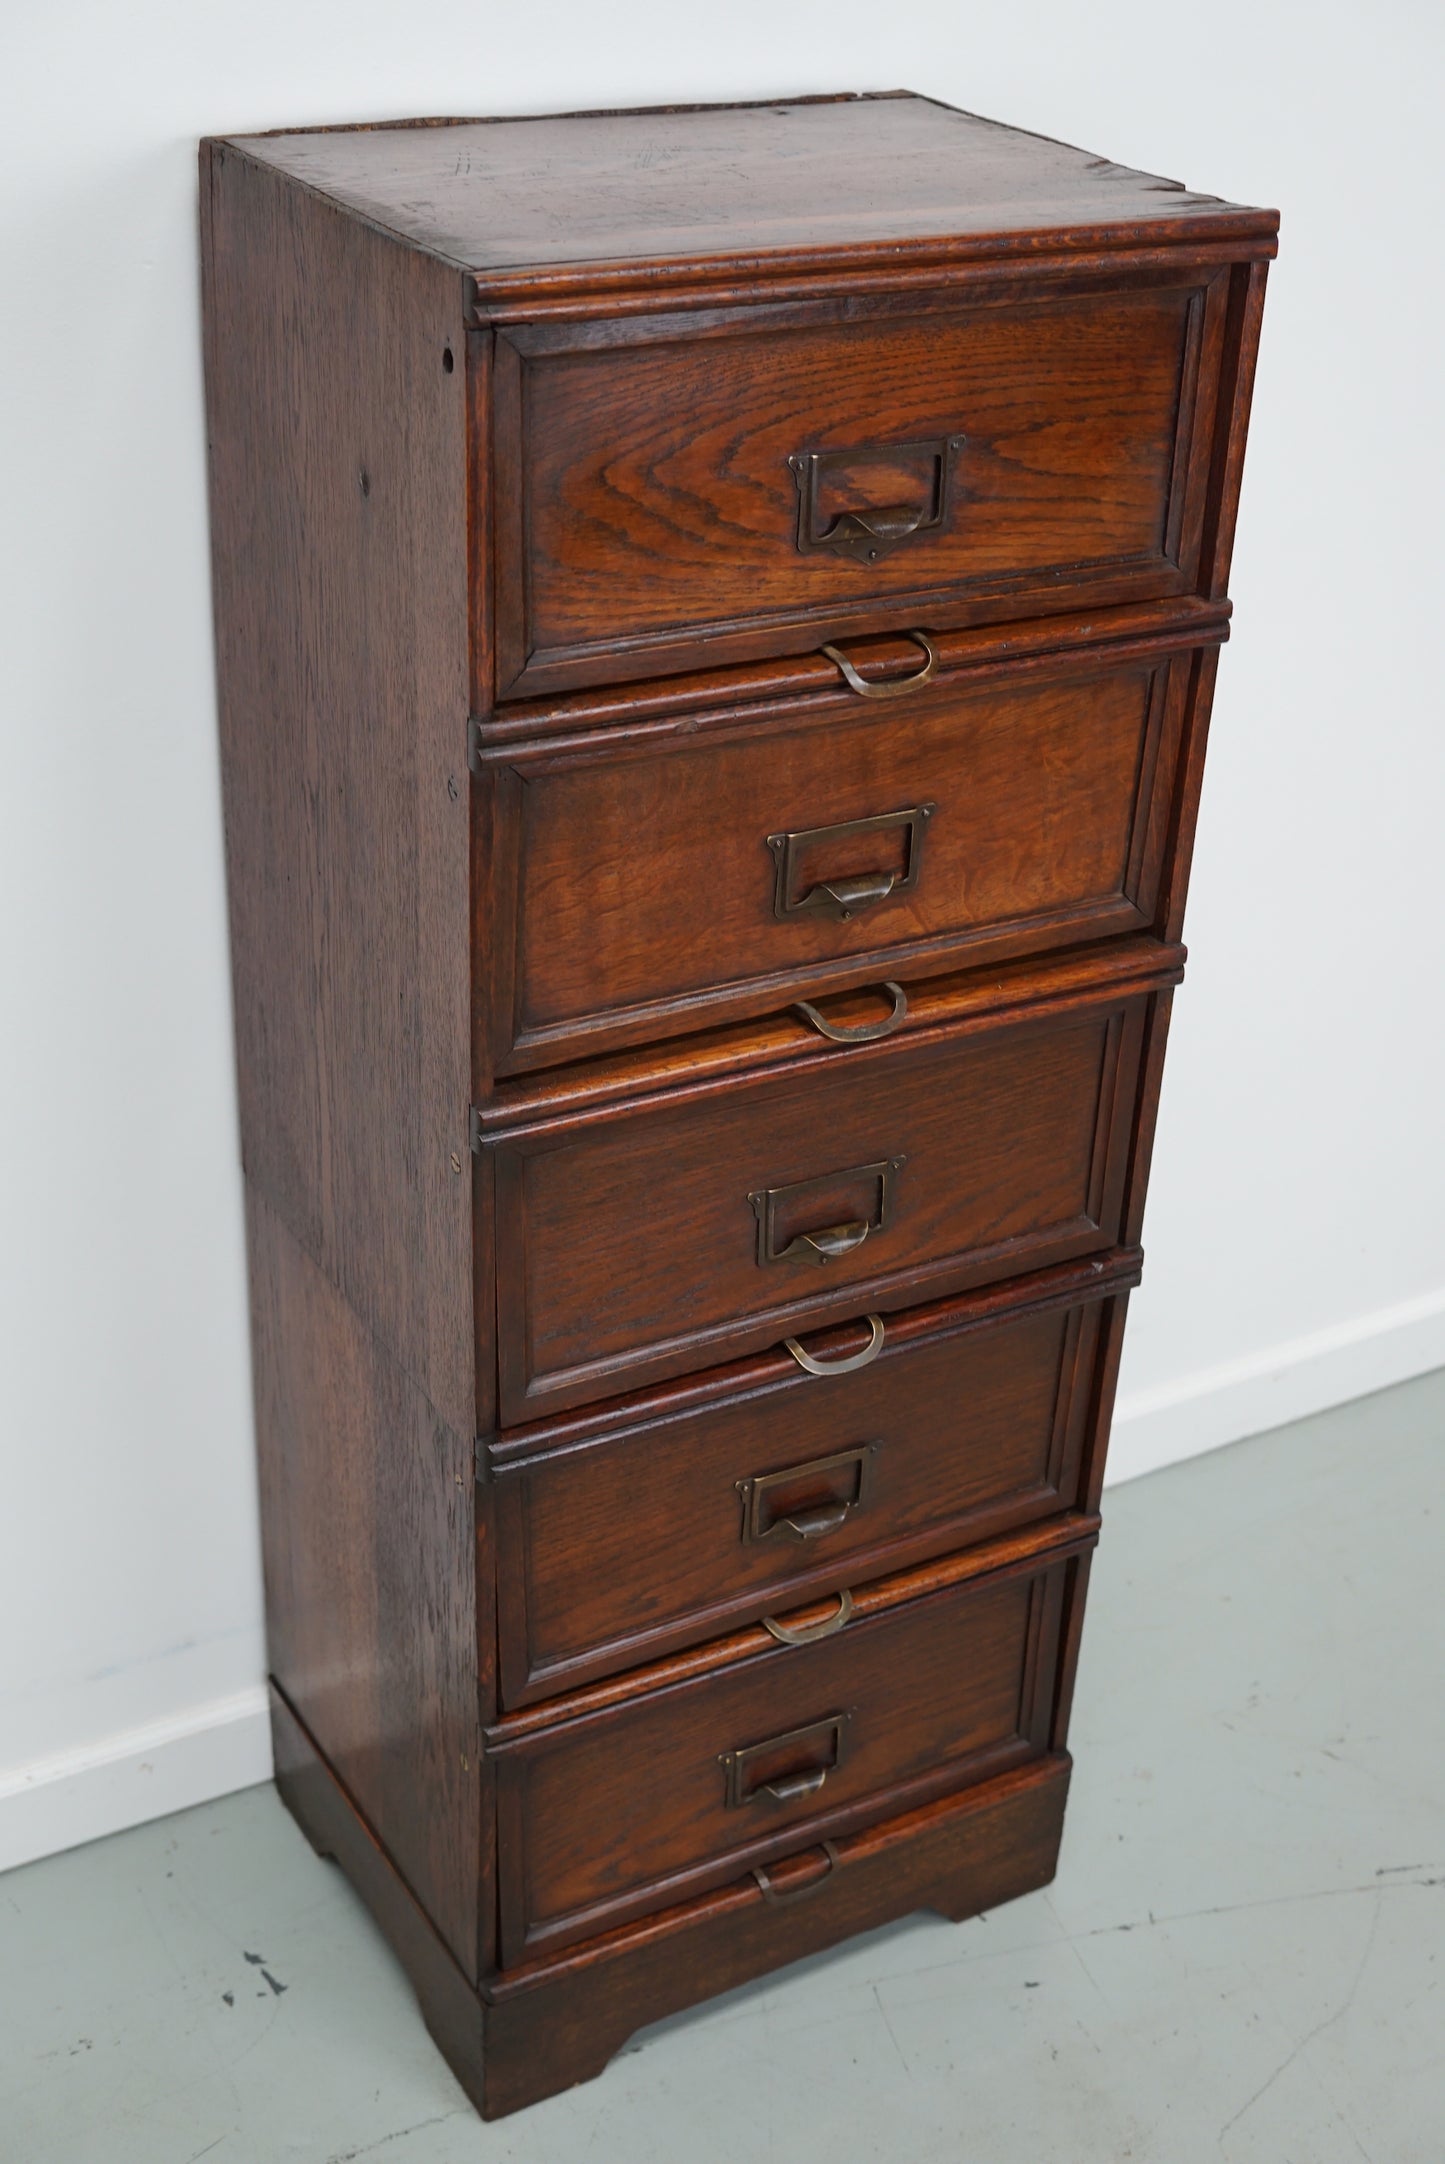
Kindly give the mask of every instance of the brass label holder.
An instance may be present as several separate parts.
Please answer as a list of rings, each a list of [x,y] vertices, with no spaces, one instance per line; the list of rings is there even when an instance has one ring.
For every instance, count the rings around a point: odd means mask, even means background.
[[[938,808],[932,801],[914,807],[807,830],[790,830],[767,835],[766,842],[775,859],[774,918],[784,922],[806,913],[820,913],[844,922],[889,898],[910,891],[919,884],[926,827]],[[883,832],[900,827],[906,829],[903,870],[870,872],[816,882],[795,899],[793,895],[799,858],[805,850],[858,836]]]
[[[820,1792],[829,1774],[843,1764],[852,1709],[846,1709],[815,1723],[766,1739],[754,1745],[719,1753],[719,1764],[724,1768],[727,1809],[739,1808],[758,1799],[789,1804]],[[808,1763],[793,1774],[779,1773],[776,1778],[747,1785],[758,1760],[793,1751],[806,1758],[831,1739],[832,1756],[822,1763]]]
[[[799,495],[797,547],[801,553],[832,553],[866,566],[878,562],[903,543],[919,539],[944,527],[950,510],[950,488],[955,462],[967,439],[961,434],[906,443],[799,452],[788,457]],[[859,466],[870,459],[895,464],[911,460],[932,465],[931,485],[924,503],[861,507],[826,519],[819,506],[826,485],[837,474],[852,480]]]
[[[887,1227],[892,1207],[895,1175],[906,1161],[904,1154],[874,1163],[750,1193],[748,1199],[757,1220],[757,1260],[760,1267],[791,1260],[810,1260],[820,1265],[842,1258],[862,1245],[869,1235]],[[869,1215],[799,1233],[782,1246],[778,1245],[777,1219],[782,1205],[806,1199],[810,1193],[835,1192],[842,1181],[876,1181],[876,1199]]]
[[[875,1441],[769,1474],[737,1480],[735,1485],[743,1504],[742,1543],[757,1544],[767,1541],[806,1543],[834,1532],[865,1507],[870,1499],[879,1444]],[[825,1485],[841,1474],[852,1472],[853,1492],[845,1495],[768,1518],[769,1505],[779,1489],[812,1483]]]

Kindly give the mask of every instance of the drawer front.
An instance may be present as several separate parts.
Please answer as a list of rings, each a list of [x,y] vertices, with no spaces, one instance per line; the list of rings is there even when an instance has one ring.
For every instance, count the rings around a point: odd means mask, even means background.
[[[500,1401],[504,1424],[717,1363],[844,1314],[887,1309],[1104,1249],[1115,1240],[1146,1000],[1114,997],[1057,1015],[900,1038],[885,1046],[802,1062],[793,1072],[640,1101],[605,1114],[548,1122],[494,1141]]]
[[[916,973],[1138,929],[1152,919],[1173,794],[1188,661],[1173,664],[1067,665],[1050,677],[931,686],[890,711],[887,723],[852,694],[764,732],[728,734],[703,718],[697,733],[646,749],[606,735],[579,751],[510,755],[495,764],[498,898],[493,1057],[501,1074],[694,1027],[844,984]]]
[[[864,1369],[809,1375],[788,1355],[767,1355],[710,1402],[657,1417],[644,1399],[633,1422],[589,1443],[559,1437],[545,1456],[502,1462],[496,1482],[500,1649],[504,1702],[518,1706],[789,1608],[849,1581],[863,1582],[1078,1504],[1099,1404],[1101,1356],[1122,1323],[1123,1292],[1138,1267],[1129,1259],[1104,1272],[1102,1286],[1079,1298],[1083,1266],[1043,1275],[1034,1294],[977,1293],[915,1311],[888,1326],[881,1353]],[[1049,1279],[1073,1285],[1072,1305]]]
[[[536,1986],[554,1979],[560,1992],[594,2005],[615,1989],[619,2035],[694,2004],[703,1988],[710,1996],[732,1989],[863,1932],[930,1909],[957,1923],[1049,1885],[1056,1873],[1072,1762],[1062,1748],[994,1778],[878,1821],[767,1866],[762,1881],[750,1874],[578,1950],[559,1949],[556,1966],[502,1971],[488,1980],[487,2044],[503,2071],[498,2113],[536,2100],[544,2091],[535,2078],[569,2002]]]
[[[770,1652],[498,1749],[503,1959],[511,1961],[596,1932],[742,1874],[801,1845],[1015,1765],[1047,1749],[1068,1563],[959,1584],[858,1620],[826,1644]]]
[[[499,331],[495,354],[497,686],[504,695],[686,670],[705,640],[710,664],[809,647],[836,636],[909,623],[938,626],[1182,593],[1195,577],[1226,274],[1199,272],[1197,281],[1092,287],[900,314],[897,305],[765,309]]]

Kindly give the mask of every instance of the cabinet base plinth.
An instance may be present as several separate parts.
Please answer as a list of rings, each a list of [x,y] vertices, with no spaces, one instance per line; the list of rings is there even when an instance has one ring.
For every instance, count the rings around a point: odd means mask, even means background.
[[[770,1905],[752,1878],[588,1942],[553,1958],[469,1983],[295,1713],[272,1686],[277,1789],[318,1853],[335,1858],[372,1912],[412,1982],[429,2030],[464,2090],[485,2118],[497,2118],[598,2075],[636,2029],[869,1929],[925,1909],[958,1922],[1049,1883],[1055,1871],[1070,1769],[1067,1753],[1052,1754],[1010,1774],[840,1839],[830,1880],[797,1906]]]

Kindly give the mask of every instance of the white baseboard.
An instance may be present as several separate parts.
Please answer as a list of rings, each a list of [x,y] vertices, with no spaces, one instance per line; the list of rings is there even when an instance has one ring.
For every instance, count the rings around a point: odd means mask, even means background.
[[[1116,1407],[1109,1456],[1109,1484],[1113,1485],[1373,1393],[1445,1365],[1445,1287],[1418,1298],[1276,1346],[1260,1354],[1201,1370],[1155,1390],[1121,1394]]]
[[[269,1779],[273,1768],[266,1687],[258,1684],[219,1700],[188,1708],[168,1718],[0,1774],[0,1872]]]

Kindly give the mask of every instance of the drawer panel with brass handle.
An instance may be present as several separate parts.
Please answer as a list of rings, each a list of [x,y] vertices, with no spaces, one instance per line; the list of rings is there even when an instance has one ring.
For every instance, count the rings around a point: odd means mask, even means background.
[[[485,1456],[495,1499],[502,1702],[511,1708],[638,1665],[763,1617],[786,1617],[805,1602],[1079,1505],[1088,1486],[1128,1289],[1138,1278],[1138,1251],[1126,1251],[888,1317],[875,1357],[852,1367],[874,1340],[868,1324],[844,1325],[802,1346],[817,1374],[778,1348],[691,1382],[637,1394],[603,1415],[585,1411],[496,1436]]]
[[[490,856],[499,923],[490,940],[490,1062],[506,1075],[798,1003],[827,1018],[815,1003],[840,986],[877,986],[866,1023],[886,1029],[908,979],[1153,926],[1181,776],[1181,746],[1192,665],[1199,650],[1174,639],[1131,659],[1055,658],[1046,670],[953,671],[880,714],[850,692],[788,703],[764,731],[741,716],[705,716],[696,728],[640,743],[621,729],[597,728],[581,740],[492,750],[479,758],[496,819]]]
[[[710,1366],[851,1315],[895,1312],[920,1300],[1108,1249],[1118,1234],[1148,993],[1087,981],[1063,1006],[1000,1012],[908,1033],[874,1046],[823,1049],[787,1067],[633,1097],[590,1112],[547,1114],[478,1138],[495,1186],[497,1330],[501,1419],[505,1426]],[[1166,955],[1152,967],[1164,982]]]
[[[681,672],[705,650],[714,664],[805,650],[840,635],[910,624],[955,625],[1183,593],[1196,578],[1227,276],[1203,265],[1161,276],[1063,281],[1047,298],[917,302],[906,316],[886,300],[623,319],[606,324],[537,323],[498,330],[495,367],[496,679],[500,697]]]
[[[989,1552],[974,1551],[975,1561],[886,1581],[861,1602],[846,1631],[797,1651],[750,1636],[724,1665],[626,1697],[583,1694],[499,1725],[490,1732],[506,1863],[500,1888],[504,1961],[513,1962],[673,1903],[882,1815],[1022,1763],[1047,1749],[1071,1563],[1056,1548],[985,1574]],[[627,1840],[597,1840],[596,1829],[625,1826]]]

